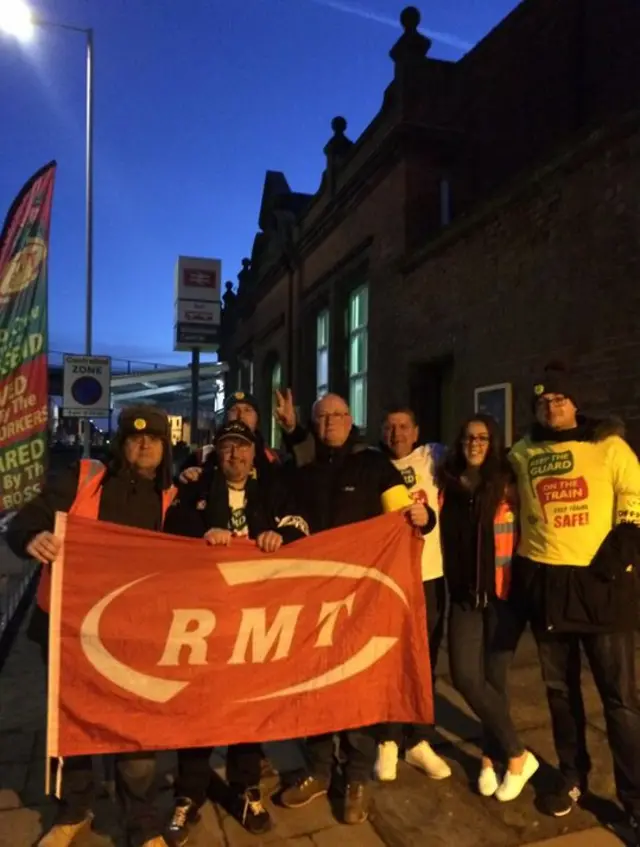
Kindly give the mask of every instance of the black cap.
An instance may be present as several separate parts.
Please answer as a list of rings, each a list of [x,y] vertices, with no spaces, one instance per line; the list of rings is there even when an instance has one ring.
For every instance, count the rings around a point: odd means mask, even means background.
[[[235,391],[225,400],[224,409],[227,413],[234,405],[241,403],[248,405],[253,408],[259,416],[259,409],[257,399],[251,394],[241,391]]]
[[[578,407],[573,376],[566,366],[561,363],[554,362],[546,365],[540,379],[533,385],[533,392],[532,405],[534,410],[540,398],[547,394],[554,394],[561,395],[569,399]]]
[[[216,434],[214,443],[217,445],[223,441],[230,438],[234,438],[245,441],[250,444],[256,445],[256,437],[252,430],[247,425],[240,421],[233,421],[225,424],[220,428]]]
[[[148,434],[165,439],[170,438],[170,424],[166,413],[162,410],[150,405],[137,405],[123,409],[119,417],[118,428],[123,436]]]

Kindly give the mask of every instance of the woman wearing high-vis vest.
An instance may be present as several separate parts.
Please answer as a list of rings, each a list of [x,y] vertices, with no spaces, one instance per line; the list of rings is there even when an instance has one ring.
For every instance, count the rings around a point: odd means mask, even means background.
[[[170,427],[167,415],[154,407],[141,405],[124,410],[120,416],[118,430],[113,442],[111,460],[106,464],[91,460],[84,460],[53,478],[38,497],[23,507],[10,524],[7,535],[8,544],[18,556],[34,558],[43,565],[36,605],[30,627],[30,636],[41,645],[45,661],[48,655],[48,619],[52,562],[54,567],[60,544],[53,534],[56,511],[153,531],[162,531],[165,513],[173,500]],[[155,806],[156,763],[155,753],[120,754],[116,759],[116,784],[123,806],[129,847],[166,847]],[[69,847],[80,833],[90,828],[93,817],[94,783],[91,756],[70,757],[63,762],[61,796],[54,825],[39,841],[39,847]]]
[[[444,569],[450,601],[448,640],[452,682],[480,719],[483,729],[482,760],[478,783],[479,794],[504,802],[515,799],[540,765],[535,756],[525,748],[511,719],[507,695],[507,673],[520,630],[517,619],[508,601],[512,558],[515,548],[517,527],[515,493],[511,471],[506,459],[500,430],[492,417],[478,413],[464,424],[453,447],[437,475],[441,492],[440,527]],[[501,782],[498,774],[503,768],[504,775]]]

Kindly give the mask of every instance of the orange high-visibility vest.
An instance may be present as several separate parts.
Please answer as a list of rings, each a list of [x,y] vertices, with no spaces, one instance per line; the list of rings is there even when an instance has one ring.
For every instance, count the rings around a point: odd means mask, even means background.
[[[107,470],[104,464],[98,460],[84,459],[80,462],[79,476],[76,496],[69,510],[69,514],[96,520],[98,520],[102,490],[102,482]],[[37,604],[45,612],[49,613],[50,603],[51,579],[51,566],[45,566],[42,570],[37,595]],[[167,510],[171,505],[177,493],[177,489],[173,486],[162,492],[162,517],[163,523]]]

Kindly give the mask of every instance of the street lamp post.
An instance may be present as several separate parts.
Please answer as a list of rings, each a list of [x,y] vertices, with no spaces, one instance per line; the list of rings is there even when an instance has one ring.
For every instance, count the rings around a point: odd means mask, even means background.
[[[86,40],[86,164],[85,168],[86,186],[85,210],[86,220],[86,302],[85,325],[85,353],[90,356],[92,351],[93,293],[93,112],[93,71],[94,65],[93,48],[93,29],[77,27],[45,20],[34,14],[22,0],[0,0],[0,29],[22,40],[29,40],[34,26],[63,30],[83,34]],[[83,438],[83,453],[86,459],[90,456],[91,438],[91,424],[85,419]]]

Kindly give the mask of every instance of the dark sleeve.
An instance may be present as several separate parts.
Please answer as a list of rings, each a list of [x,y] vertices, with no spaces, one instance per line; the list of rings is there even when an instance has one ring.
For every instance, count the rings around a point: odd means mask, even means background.
[[[283,430],[283,442],[288,453],[294,459],[296,466],[301,467],[312,463],[316,459],[315,439],[311,431],[298,424],[292,433],[285,433]]]
[[[376,457],[378,461],[379,468],[378,473],[378,488],[380,495],[386,491],[399,485],[406,489],[405,483],[401,473],[392,463],[387,457],[380,453]]]
[[[197,504],[201,498],[202,488],[199,482],[194,483],[182,483],[178,485],[178,492],[171,506],[167,511],[162,531],[169,534],[194,538],[202,538],[206,531],[206,511],[197,509]]]
[[[428,517],[428,521],[426,525],[421,528],[422,535],[427,535],[432,532],[435,528],[437,521],[436,512],[427,504],[426,506]]]
[[[294,473],[291,469],[291,472],[280,473],[273,478],[270,495],[271,501],[271,511],[274,523],[272,529],[281,535],[285,544],[300,539],[309,535],[308,523],[300,508],[300,504],[295,494]]]
[[[10,549],[19,557],[27,558],[26,547],[35,536],[42,532],[53,532],[55,523],[55,515],[57,511],[68,512],[76,497],[79,475],[79,465],[75,465],[65,471],[50,476],[41,493],[35,498],[23,506],[10,523],[5,538]]]

